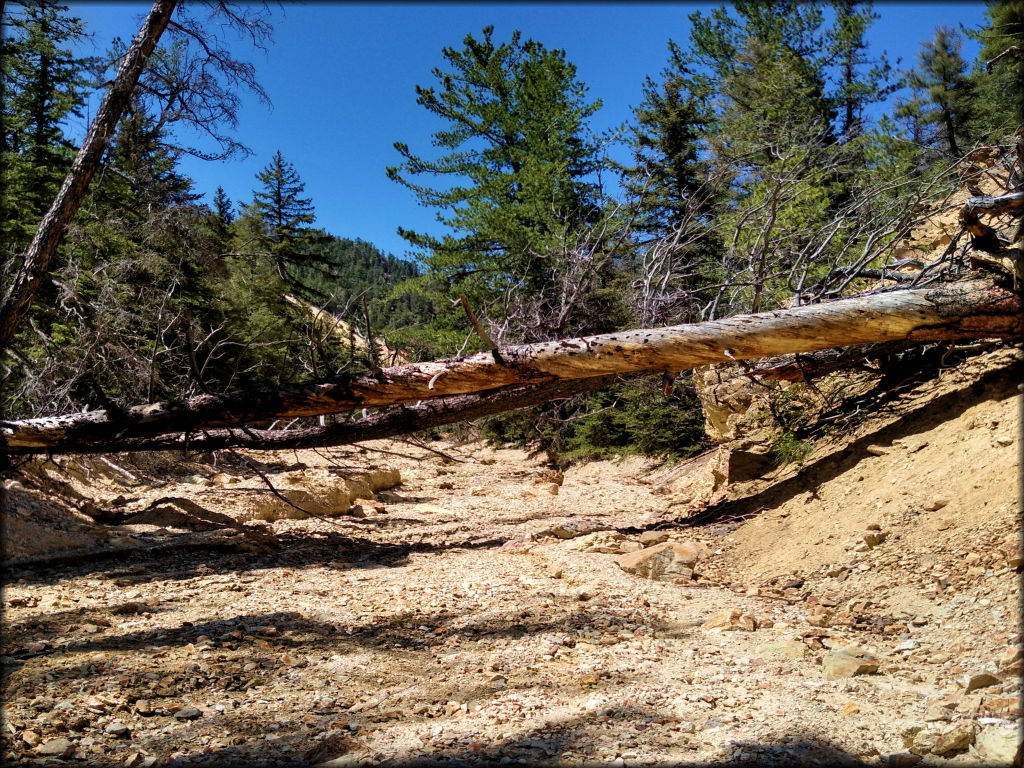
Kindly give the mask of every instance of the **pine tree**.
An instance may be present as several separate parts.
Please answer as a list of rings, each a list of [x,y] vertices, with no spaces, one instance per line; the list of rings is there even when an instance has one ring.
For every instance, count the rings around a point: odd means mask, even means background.
[[[670,40],[669,47],[669,63],[662,72],[660,83],[648,76],[642,87],[643,100],[635,112],[636,120],[631,141],[634,166],[626,171],[625,187],[628,194],[637,199],[640,209],[637,229],[653,238],[664,237],[709,208],[709,192],[706,180],[708,169],[700,157],[702,140],[713,119],[707,94],[696,79],[682,49]]]
[[[446,152],[434,160],[415,154],[406,143],[394,144],[404,162],[388,169],[389,177],[413,190],[421,204],[437,209],[437,220],[450,231],[442,237],[400,229],[400,234],[413,245],[450,295],[468,292],[475,302],[486,303],[513,285],[523,285],[528,292],[542,292],[555,267],[552,254],[567,235],[593,218],[597,194],[589,175],[598,167],[597,149],[587,132],[587,120],[600,105],[586,100],[586,90],[563,51],[549,49],[514,32],[508,43],[495,44],[492,27],[486,27],[480,40],[468,35],[461,50],[446,48],[442,51],[449,70],[433,69],[438,87],[416,87],[417,103],[446,123],[433,137],[433,144]],[[419,176],[437,180],[437,186],[418,181]]]
[[[215,193],[214,200],[214,213],[221,224],[225,229],[231,224],[234,219],[233,204],[222,186],[218,186]]]
[[[833,66],[838,69],[838,81],[834,96],[840,119],[838,134],[845,142],[855,139],[864,133],[864,111],[869,105],[881,102],[898,88],[899,83],[894,82],[893,71],[884,53],[877,60],[869,56],[866,34],[872,22],[879,18],[870,2],[864,3],[853,0],[832,0],[835,20],[829,35]]]
[[[311,228],[315,215],[312,199],[303,197],[305,185],[293,165],[285,160],[279,149],[265,168],[255,176],[262,186],[254,192],[254,199],[245,214],[257,224],[260,235],[267,248],[280,277],[295,290],[304,291],[309,289],[299,275],[299,268],[327,268],[321,246],[326,240],[325,235]]]
[[[0,196],[0,232],[5,263],[12,260],[26,245],[60,185],[73,156],[73,144],[63,133],[62,122],[74,115],[79,115],[87,82],[86,71],[92,60],[75,56],[71,48],[85,35],[81,20],[68,14],[68,8],[52,0],[0,5],[3,32],[0,36],[0,72],[3,90],[0,106],[2,121],[0,128],[0,170],[3,180]]]
[[[926,141],[930,144],[941,144],[948,157],[959,160],[971,139],[968,130],[968,126],[975,109],[975,95],[972,81],[968,74],[968,65],[961,55],[962,43],[960,34],[949,26],[938,26],[933,39],[922,46],[917,69],[909,75],[909,85],[921,89],[926,101],[920,116],[922,124],[934,127]]]
[[[992,0],[986,7],[987,23],[979,32],[968,33],[983,44],[978,58],[987,65],[973,76],[978,101],[970,127],[978,136],[994,134],[994,140],[1000,141],[1013,134],[1024,121],[1024,0]]]

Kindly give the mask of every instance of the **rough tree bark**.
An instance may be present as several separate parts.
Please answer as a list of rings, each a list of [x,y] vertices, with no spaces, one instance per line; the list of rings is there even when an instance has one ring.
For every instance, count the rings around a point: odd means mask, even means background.
[[[397,436],[493,414],[529,407],[603,388],[643,375],[634,373],[555,382],[431,400],[410,405],[401,404],[382,409],[355,421],[315,427],[283,430],[271,430],[246,427],[207,430],[192,432],[76,443],[72,451],[77,454],[165,450],[201,452],[238,447],[259,450],[288,450],[334,446]],[[16,450],[12,453],[31,453],[39,449]]]
[[[109,139],[126,107],[145,67],[177,4],[176,0],[156,0],[142,26],[130,46],[100,106],[68,174],[50,209],[43,218],[25,254],[22,265],[0,309],[0,356],[4,352],[27,314],[38,290],[49,270],[66,226],[70,223],[81,204],[90,181],[100,163]]]
[[[77,450],[82,447],[113,443],[170,434],[249,425],[272,420],[345,412],[360,408],[378,408],[450,396],[489,392],[634,372],[678,371],[705,364],[752,359],[867,343],[903,340],[918,341],[1021,336],[1024,331],[1021,296],[986,279],[975,279],[923,289],[891,291],[831,302],[689,325],[632,331],[503,348],[498,359],[489,351],[461,359],[397,366],[371,375],[339,377],[276,389],[198,396],[186,401],[138,406],[112,413],[104,410],[59,417],[0,423],[0,454]]]

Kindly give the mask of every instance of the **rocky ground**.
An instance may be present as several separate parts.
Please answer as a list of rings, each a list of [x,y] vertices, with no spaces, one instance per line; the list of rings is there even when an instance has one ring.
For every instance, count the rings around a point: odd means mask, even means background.
[[[804,463],[723,487],[722,451],[673,467],[636,459],[580,465],[561,473],[520,452],[467,444],[388,442],[362,448],[176,459],[154,456],[32,465],[7,484],[3,653],[4,758],[8,764],[129,766],[246,765],[644,765],[725,763],[1007,765],[1018,748],[1020,717],[1020,392],[1006,351],[945,372],[866,422],[819,445]]]

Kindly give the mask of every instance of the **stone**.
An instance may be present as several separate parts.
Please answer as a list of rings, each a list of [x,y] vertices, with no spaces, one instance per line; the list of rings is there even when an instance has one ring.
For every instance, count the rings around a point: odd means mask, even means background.
[[[983,688],[1001,684],[1002,682],[999,678],[992,674],[985,672],[970,675],[965,682],[966,691],[969,692]]]
[[[174,714],[175,719],[182,720],[193,720],[202,717],[202,713],[198,708],[192,707],[188,707],[177,711]]]
[[[22,740],[28,747],[33,748],[37,746],[41,741],[41,736],[37,733],[30,730],[26,730],[21,735]]]
[[[985,696],[982,701],[981,707],[984,712],[990,716],[1006,719],[1018,719],[1021,715],[1021,702],[1019,696]]]
[[[559,485],[553,482],[551,483],[546,483],[538,486],[538,491],[545,492],[551,495],[558,495],[559,491]]]
[[[639,551],[645,548],[643,546],[639,541],[628,541],[628,540],[621,543],[619,550],[620,553],[630,553]]]
[[[982,694],[974,694],[972,695],[964,695],[959,701],[955,703],[955,712],[972,717],[976,715],[981,706],[982,698]]]
[[[358,498],[351,502],[355,506],[360,506],[366,511],[371,511],[378,514],[382,514],[386,513],[386,505],[374,498]]]
[[[1022,551],[1020,539],[1016,536],[1011,536],[1004,541],[1000,548],[1000,550],[1006,559],[1008,567],[1016,569],[1021,567],[1024,562],[1024,555]]]
[[[920,755],[924,755],[931,752],[937,741],[939,735],[934,731],[922,730],[913,735],[909,748],[912,753]]]
[[[1019,647],[1015,647],[1007,650],[998,660],[997,665],[999,669],[1003,669],[1020,660],[1024,659],[1024,649]]]
[[[138,714],[145,716],[153,713],[153,708],[151,702],[145,699],[140,699],[135,702],[135,709]]]
[[[642,532],[638,539],[639,543],[645,548],[660,544],[668,540],[669,536],[668,531],[650,530]]]
[[[918,723],[915,723],[903,728],[900,732],[901,739],[905,747],[910,748],[914,743],[918,734],[924,730],[924,726]]]
[[[936,511],[943,508],[949,504],[951,500],[947,497],[943,496],[932,496],[923,504],[923,508],[927,511]]]
[[[107,725],[104,729],[105,732],[113,736],[124,737],[130,735],[130,729],[126,724],[119,720],[115,720]]]
[[[825,654],[822,658],[823,675],[825,679],[832,680],[866,674],[872,674],[878,671],[879,665],[878,661],[869,654],[848,649],[835,649]]]
[[[602,527],[593,523],[582,522],[569,522],[562,524],[557,524],[546,530],[539,533],[538,535],[551,535],[561,539],[573,539],[602,531]],[[620,541],[626,538],[620,534]]]
[[[885,760],[885,765],[895,768],[907,768],[910,766],[916,765],[922,761],[922,756],[909,752],[902,752],[888,755]]]
[[[812,626],[819,627],[827,627],[831,625],[834,612],[818,604],[807,618],[807,622]]]
[[[1013,765],[1022,747],[1022,733],[1017,725],[990,724],[985,726],[974,736],[974,748],[987,765]]]
[[[759,653],[765,656],[774,656],[796,660],[800,660],[805,657],[807,649],[804,643],[800,640],[794,638],[792,639],[783,639],[771,642],[759,647]]]
[[[950,708],[942,703],[934,703],[927,707],[924,717],[924,722],[930,722],[949,721],[951,716]]]
[[[889,454],[889,449],[885,447],[875,444],[866,446],[865,450],[868,454],[876,456],[883,456]]]
[[[965,750],[975,741],[975,724],[969,720],[961,720],[939,734],[930,750],[934,754],[941,756]]]
[[[752,632],[757,629],[757,621],[753,615],[736,609],[731,609],[718,613],[702,624],[701,629],[708,631],[747,631]]]
[[[50,739],[36,747],[34,751],[41,756],[53,757],[57,757],[61,758],[71,756],[75,750],[75,744],[65,737],[58,738]]]
[[[679,543],[673,542],[666,542],[634,552],[621,555],[615,559],[622,570],[644,578],[659,580],[689,581],[692,577],[694,569],[700,555],[700,548],[695,544],[688,542]]]
[[[862,535],[863,542],[868,545],[868,547],[873,548],[885,541],[888,536],[888,532],[879,530],[877,531],[869,530]]]

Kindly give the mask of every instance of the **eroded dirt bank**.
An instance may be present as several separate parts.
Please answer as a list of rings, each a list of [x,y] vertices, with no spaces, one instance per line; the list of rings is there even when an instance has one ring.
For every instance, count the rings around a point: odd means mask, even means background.
[[[5,760],[25,764],[153,765],[566,764],[658,765],[743,761],[779,764],[999,764],[1012,758],[1020,719],[1019,488],[1020,394],[1005,357],[957,370],[907,396],[896,409],[807,459],[803,473],[780,471],[728,508],[729,518],[686,526],[687,500],[706,497],[707,461],[672,468],[634,459],[573,467],[562,476],[521,452],[466,445],[388,443],[355,449],[172,463],[153,457],[104,465],[51,467],[41,474],[119,524],[102,526],[52,506],[28,482],[8,484],[7,557],[36,557],[9,561],[4,599]],[[650,580],[621,569],[618,558],[664,538],[696,544],[695,578],[681,583]],[[296,520],[263,478],[287,497],[323,516]],[[88,546],[93,555],[45,562],[39,556]]]

